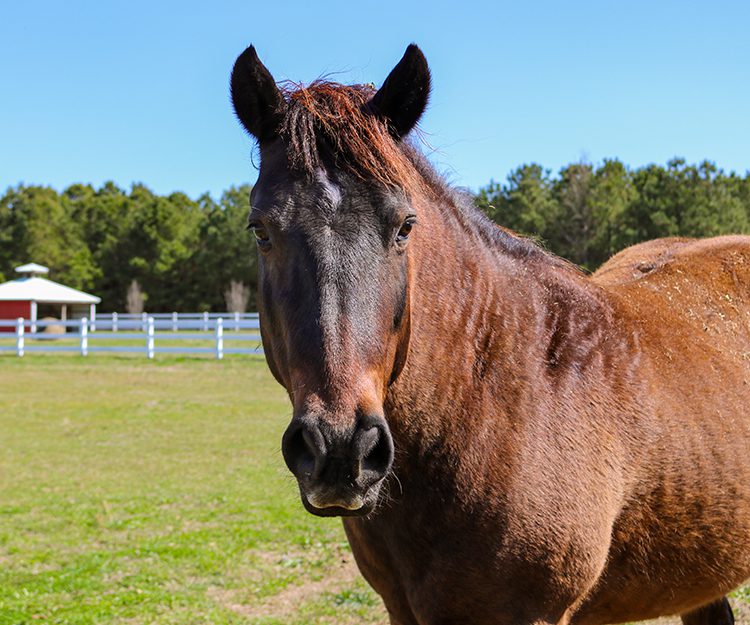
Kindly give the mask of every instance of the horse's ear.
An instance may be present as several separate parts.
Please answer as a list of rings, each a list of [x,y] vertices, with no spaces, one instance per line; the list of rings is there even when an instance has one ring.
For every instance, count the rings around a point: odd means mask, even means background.
[[[252,44],[236,60],[231,77],[231,95],[235,113],[245,129],[263,143],[277,136],[286,105],[284,98],[267,68],[261,63]]]
[[[388,76],[382,86],[367,104],[367,109],[372,113],[382,118],[387,123],[392,135],[397,139],[401,139],[414,127],[422,115],[427,105],[430,92],[430,72],[425,56],[415,44],[409,44],[403,57]]]

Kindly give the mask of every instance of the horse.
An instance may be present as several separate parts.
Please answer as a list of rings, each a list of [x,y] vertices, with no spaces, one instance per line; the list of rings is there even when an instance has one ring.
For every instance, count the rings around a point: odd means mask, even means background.
[[[316,516],[340,516],[359,571],[383,599],[391,625],[510,624],[598,625],[680,614],[685,625],[731,625],[734,616],[725,595],[750,578],[750,240],[737,235],[704,240],[668,239],[626,248],[590,276],[527,239],[498,227],[475,208],[468,194],[451,188],[427,161],[412,133],[428,103],[431,78],[424,54],[412,43],[379,89],[365,85],[346,86],[319,80],[307,86],[278,85],[251,45],[237,58],[230,80],[235,116],[260,146],[259,177],[251,192],[248,225],[258,243],[260,328],[268,366],[291,400],[292,418],[280,442],[284,461],[296,479],[303,508]]]

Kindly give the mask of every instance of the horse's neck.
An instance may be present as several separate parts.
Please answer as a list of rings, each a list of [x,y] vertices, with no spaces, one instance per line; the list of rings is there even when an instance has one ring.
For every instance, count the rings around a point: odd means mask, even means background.
[[[394,385],[390,399],[403,436],[423,441],[427,431],[444,438],[460,430],[486,427],[486,411],[496,421],[511,419],[518,402],[528,401],[535,392],[534,381],[556,356],[555,335],[561,336],[556,325],[563,324],[565,338],[577,305],[590,317],[601,314],[591,310],[601,304],[587,281],[540,251],[529,257],[513,253],[484,232],[466,226],[466,218],[447,209],[432,211],[419,227],[427,231],[415,250],[412,283],[412,335],[409,355],[400,379]]]

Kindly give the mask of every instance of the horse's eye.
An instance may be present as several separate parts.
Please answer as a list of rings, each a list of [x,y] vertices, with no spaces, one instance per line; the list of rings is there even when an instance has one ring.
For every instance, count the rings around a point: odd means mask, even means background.
[[[252,231],[259,245],[266,245],[270,244],[270,238],[267,231],[263,225],[260,222],[254,221],[249,223],[248,224],[247,229]]]
[[[400,228],[397,234],[396,239],[397,242],[401,243],[405,242],[408,238],[416,221],[416,218],[412,216],[407,218],[403,223]]]

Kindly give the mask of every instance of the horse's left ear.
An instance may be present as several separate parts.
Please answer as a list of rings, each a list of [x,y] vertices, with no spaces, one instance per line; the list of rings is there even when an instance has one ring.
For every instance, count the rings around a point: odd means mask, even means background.
[[[427,105],[430,92],[430,72],[425,56],[415,44],[409,44],[403,57],[388,76],[382,86],[367,104],[367,110],[383,119],[387,123],[393,137],[400,140],[414,127],[422,115]]]

